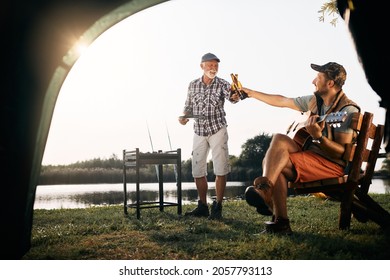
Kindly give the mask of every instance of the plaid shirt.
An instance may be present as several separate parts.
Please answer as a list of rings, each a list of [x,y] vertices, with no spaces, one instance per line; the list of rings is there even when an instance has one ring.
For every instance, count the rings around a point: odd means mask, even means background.
[[[227,125],[225,114],[224,105],[225,99],[229,100],[230,92],[230,83],[225,80],[218,77],[214,78],[210,85],[203,84],[202,77],[201,78],[194,80],[189,84],[187,98],[185,104],[184,111],[187,115],[190,114],[203,116],[203,118],[196,118],[194,122],[194,132],[200,136],[209,136],[214,134],[220,130],[223,126]]]

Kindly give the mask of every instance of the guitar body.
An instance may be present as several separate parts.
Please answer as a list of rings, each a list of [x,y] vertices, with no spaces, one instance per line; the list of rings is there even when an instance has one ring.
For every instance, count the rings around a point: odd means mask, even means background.
[[[296,132],[293,138],[293,140],[303,149],[301,150],[305,150],[307,145],[310,143],[309,140],[311,141],[312,137],[311,136],[303,125],[305,125],[305,123],[298,123],[293,130],[294,131],[299,127],[301,127]],[[321,122],[324,121],[328,124],[335,127],[346,120],[347,115],[345,111],[344,113],[338,112],[333,112],[331,113],[326,115],[320,116],[317,120],[317,122]],[[291,125],[288,130],[287,134],[288,134],[290,130],[293,125]]]
[[[304,128],[299,129],[295,134],[293,138],[294,141],[300,146],[302,150],[305,150],[306,146],[307,145],[309,140],[311,141],[311,135],[307,132],[306,128],[302,127]]]

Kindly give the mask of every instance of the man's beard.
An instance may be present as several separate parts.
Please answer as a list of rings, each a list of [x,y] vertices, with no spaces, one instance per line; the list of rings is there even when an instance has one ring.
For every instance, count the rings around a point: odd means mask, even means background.
[[[211,71],[206,71],[205,74],[209,79],[214,79],[216,77],[217,73],[217,71],[213,71],[209,70]]]
[[[321,96],[325,94],[326,92],[318,90],[317,90],[313,92],[315,94],[313,95],[317,95]]]

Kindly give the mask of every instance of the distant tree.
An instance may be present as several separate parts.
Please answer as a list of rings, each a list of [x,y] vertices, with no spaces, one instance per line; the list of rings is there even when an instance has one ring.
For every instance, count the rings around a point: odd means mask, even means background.
[[[95,158],[90,160],[82,161],[77,161],[76,163],[70,164],[69,163],[68,167],[73,168],[86,168],[88,169],[93,168],[104,168],[108,169],[112,168],[114,169],[118,169],[122,168],[123,163],[121,158],[120,160],[116,154],[112,154],[110,158],[108,159]]]
[[[191,158],[184,161],[182,161],[182,170],[181,168],[182,176],[182,181],[189,182],[193,180],[192,173],[192,162]]]
[[[230,155],[229,158],[229,162],[231,166],[231,171],[228,176],[228,180],[231,181],[245,181],[245,171],[243,171],[244,169],[240,167],[239,162],[239,157],[233,156],[235,155]],[[244,174],[244,176],[241,175]]]
[[[389,175],[390,173],[390,159],[388,156],[387,158],[383,160],[380,171],[383,175],[384,174]]]
[[[262,133],[252,138],[247,140],[241,147],[242,151],[236,163],[238,165],[242,168],[246,168],[248,171],[251,170],[257,174],[262,174],[262,162],[269,147],[270,143],[272,139],[272,135]]]
[[[41,171],[40,184],[61,184],[96,183],[119,183],[123,181],[123,162],[116,154],[112,154],[109,159],[96,158],[84,161],[80,161],[67,165],[63,165],[51,166],[53,165],[42,166]],[[231,181],[246,181],[251,180],[262,173],[262,162],[271,140],[272,136],[264,133],[247,140],[242,146],[242,151],[239,157],[229,155],[229,161],[232,167],[228,179]],[[140,171],[140,178],[142,182],[157,182],[156,169],[154,165],[144,165]],[[182,182],[191,182],[194,180],[192,174],[192,160],[191,158],[181,162]],[[168,182],[172,182],[176,180],[175,171],[173,165],[164,166],[163,175],[164,173],[164,181]],[[210,160],[207,164],[208,181],[214,180],[215,176],[213,172],[213,162]],[[128,174],[128,182],[135,182],[135,171],[129,167]]]
[[[122,168],[123,163],[121,158],[120,160],[117,155],[114,152],[108,160],[107,159],[107,164],[109,168]]]

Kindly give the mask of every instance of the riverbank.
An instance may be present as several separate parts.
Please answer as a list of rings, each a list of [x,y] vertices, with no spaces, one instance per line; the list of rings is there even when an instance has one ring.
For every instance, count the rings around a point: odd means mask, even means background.
[[[129,211],[129,216],[123,215],[123,206],[106,206],[77,209],[35,210],[32,235],[32,247],[23,259],[28,260],[45,260],[49,259],[64,260],[150,260],[154,259],[173,260],[236,260],[240,259],[251,260],[364,260],[389,260],[390,232],[382,229],[373,222],[361,223],[352,218],[350,231],[338,231],[338,218],[339,204],[330,200],[324,200],[310,196],[288,197],[288,206],[291,224],[294,234],[290,236],[259,235],[269,217],[260,215],[243,200],[227,201],[223,204],[223,221],[210,221],[206,219],[177,216],[175,207],[166,208],[165,212],[160,212],[156,209],[141,209],[141,219],[137,220],[134,211]],[[390,194],[373,194],[372,197],[387,210],[390,211]],[[193,208],[195,204],[183,205],[183,212]]]
[[[102,206],[123,204],[123,183],[119,184],[93,184],[71,185],[48,185],[38,186],[35,198],[34,209],[51,209],[74,208],[84,208],[94,206]],[[239,199],[243,197],[246,187],[250,185],[250,182],[234,182],[228,181],[225,193],[226,200]],[[144,183],[140,185],[142,190],[141,199],[149,201],[159,201],[158,183]],[[185,204],[196,202],[198,198],[195,183],[182,183],[182,203]],[[390,193],[389,180],[373,179],[369,192],[379,194],[386,194]],[[164,183],[164,201],[177,202],[176,183]],[[127,185],[129,203],[135,203],[136,199],[136,195],[135,191],[136,187],[134,183]],[[215,183],[211,182],[209,185],[208,199],[210,200],[215,194]]]

